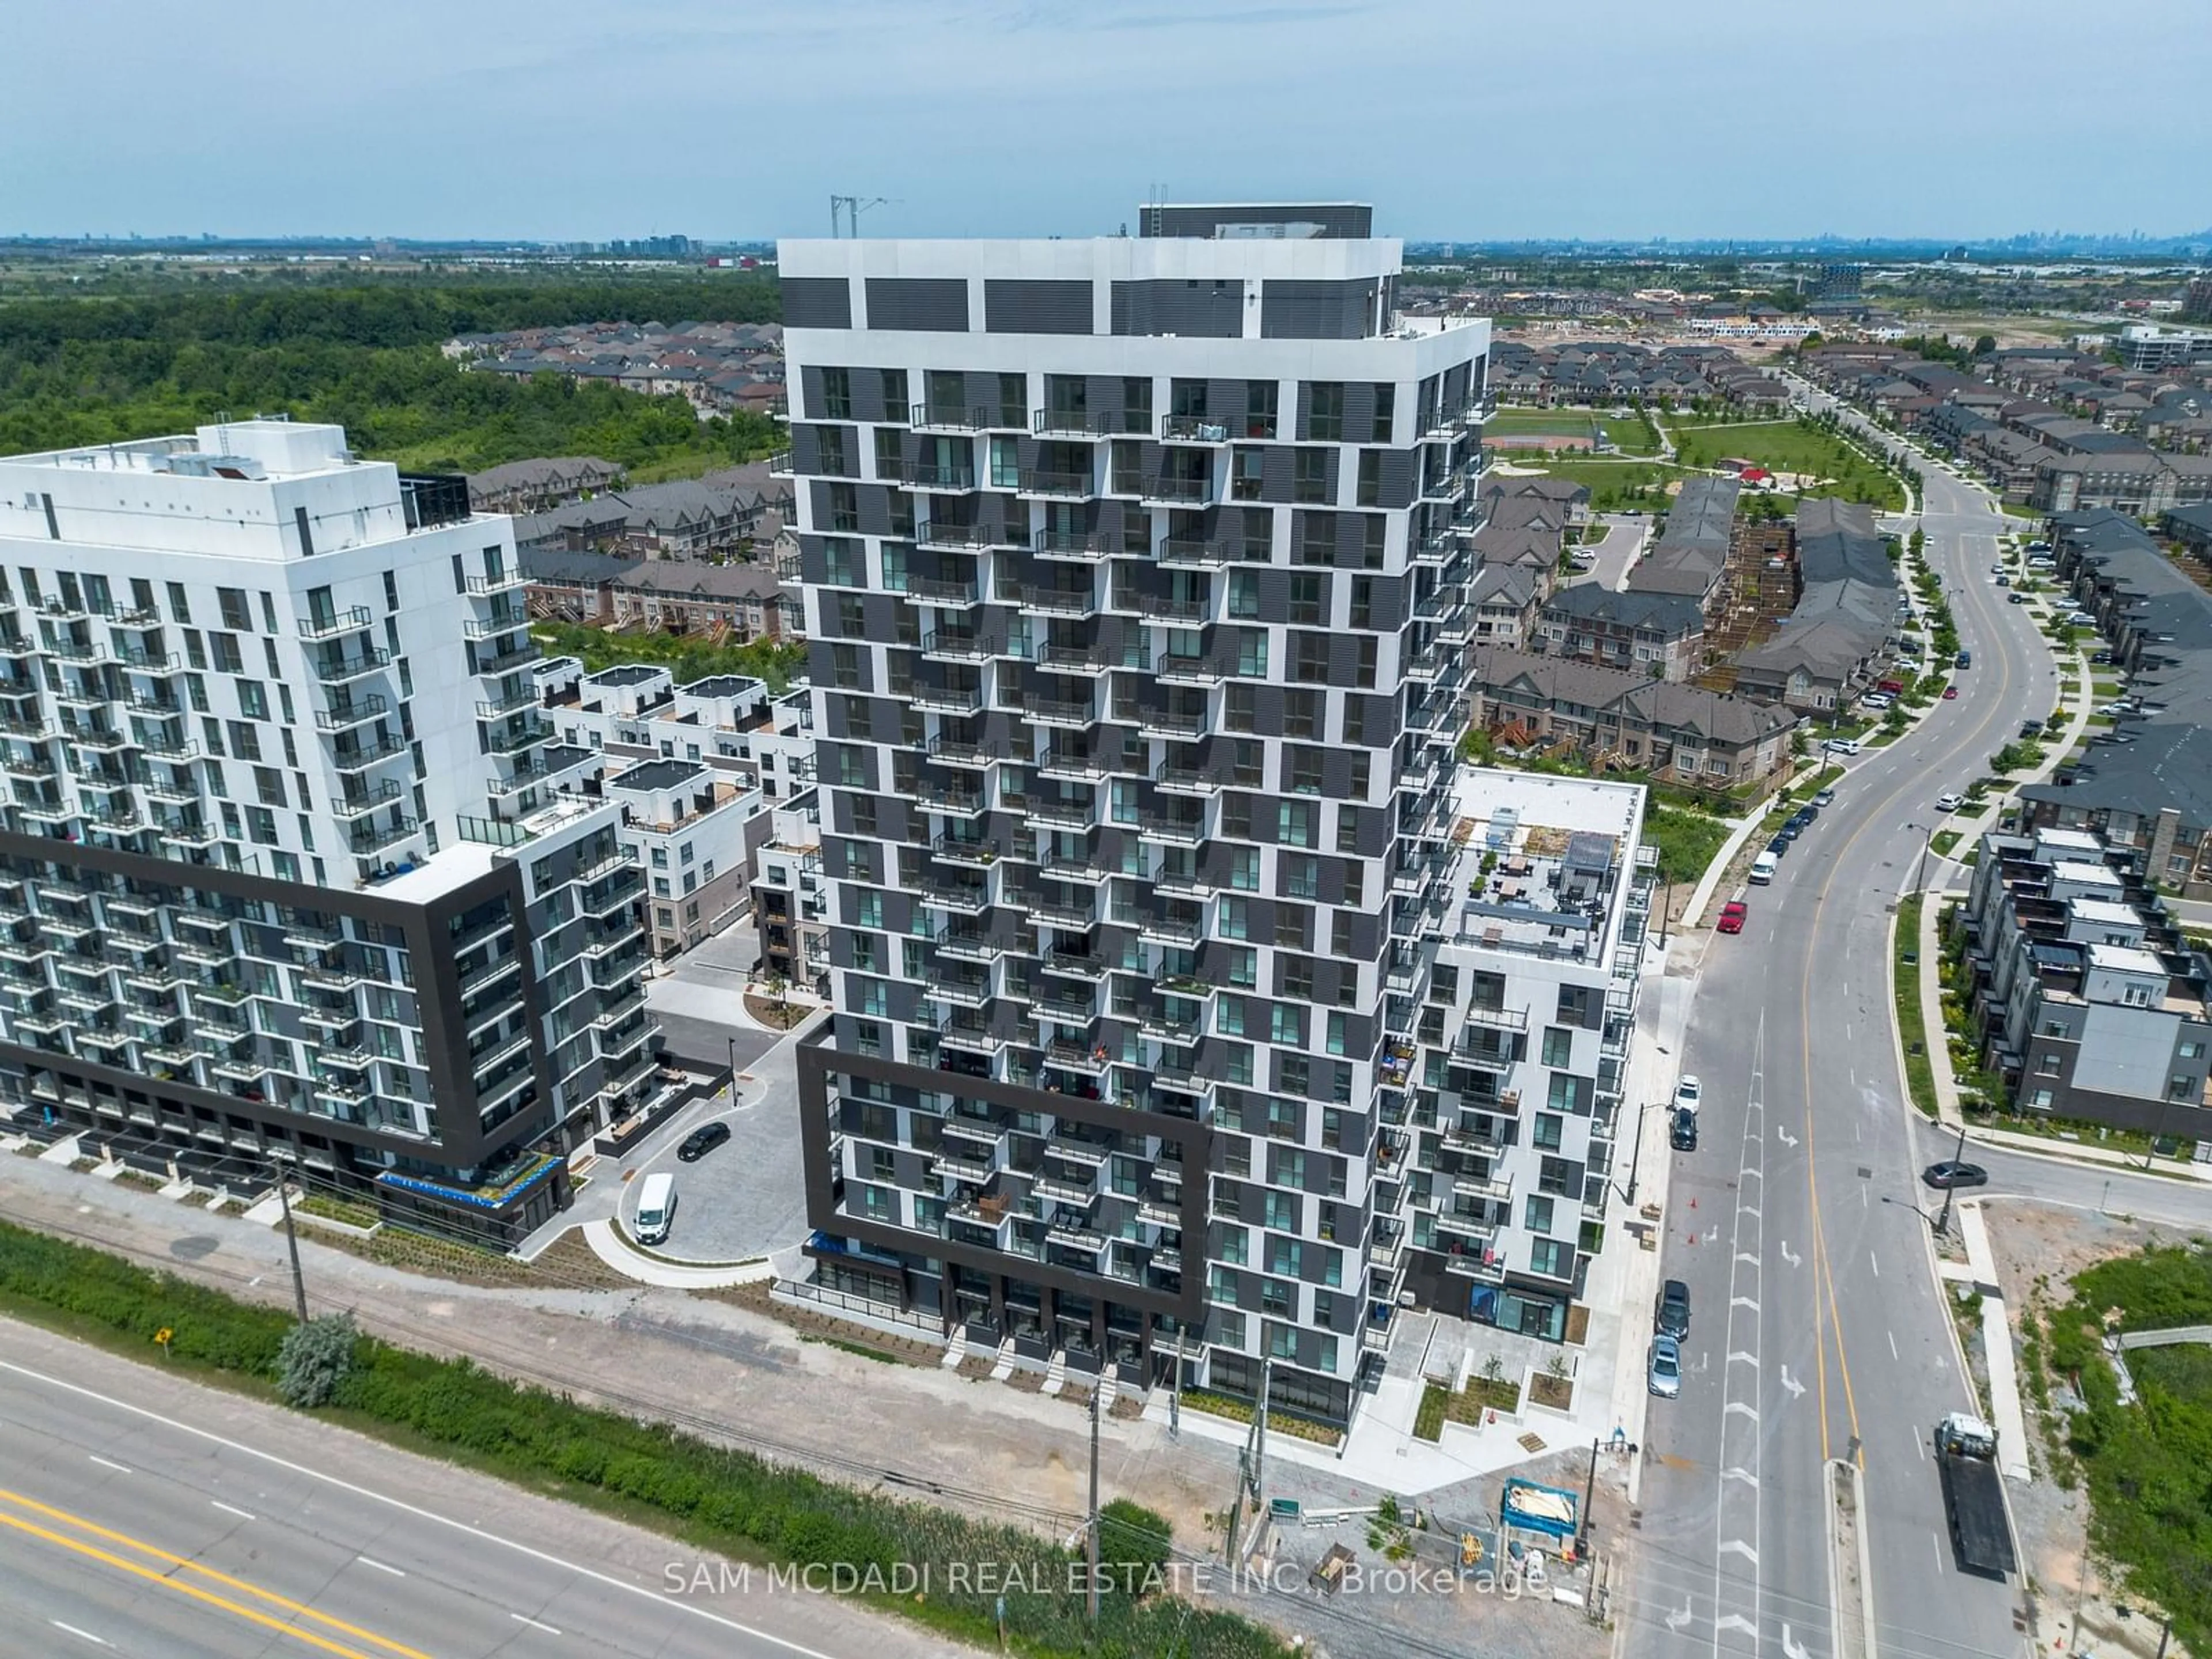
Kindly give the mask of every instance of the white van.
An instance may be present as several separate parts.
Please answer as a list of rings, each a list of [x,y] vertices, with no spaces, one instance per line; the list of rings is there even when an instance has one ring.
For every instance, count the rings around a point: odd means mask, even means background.
[[[1778,860],[1772,853],[1762,852],[1754,860],[1751,867],[1748,878],[1751,884],[1761,885],[1771,884],[1778,867]]]
[[[665,1241],[670,1234],[678,1202],[672,1174],[662,1172],[649,1176],[642,1187],[635,1212],[634,1230],[639,1243],[655,1246]]]

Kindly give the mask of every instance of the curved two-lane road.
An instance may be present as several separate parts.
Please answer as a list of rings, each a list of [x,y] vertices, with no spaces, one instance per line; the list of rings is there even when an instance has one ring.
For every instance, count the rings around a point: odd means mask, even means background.
[[[1695,1311],[1680,1400],[1652,1402],[1628,1644],[1642,1656],[1754,1654],[1812,1659],[1834,1652],[1823,1462],[1856,1456],[1863,1470],[1879,1650],[1931,1659],[2017,1652],[2020,1587],[1962,1575],[1953,1564],[1937,1475],[1924,1449],[1934,1421],[1971,1401],[1930,1267],[1920,1147],[1899,1082],[1887,984],[1891,915],[1937,818],[1933,798],[1977,776],[2024,719],[2051,712],[2058,684],[2045,641],[1986,576],[2006,524],[1981,491],[1931,471],[1921,522],[1974,667],[1960,674],[1960,698],[1937,704],[1906,738],[1854,762],[1835,803],[1796,844],[1774,885],[1750,891],[1752,921],[1742,936],[1710,939],[1680,1064],[1704,1081],[1701,1149],[1676,1156],[1662,1262],[1690,1286]]]

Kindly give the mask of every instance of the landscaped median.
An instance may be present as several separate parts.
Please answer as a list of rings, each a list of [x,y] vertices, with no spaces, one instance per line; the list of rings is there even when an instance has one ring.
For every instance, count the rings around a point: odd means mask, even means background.
[[[1906,895],[1898,905],[1893,934],[1893,984],[1895,1024],[1901,1042],[1907,1086],[1913,1106],[1932,1120],[1939,1115],[1932,1061],[1927,1049],[1928,1036],[1922,1013],[1919,949],[1923,895],[1917,892]]]
[[[318,1417],[414,1452],[437,1456],[742,1559],[830,1569],[860,1586],[858,1597],[981,1647],[996,1644],[1041,1659],[1106,1654],[1188,1654],[1194,1659],[1287,1659],[1289,1650],[1272,1632],[1237,1614],[1194,1609],[1180,1600],[1122,1582],[1103,1595],[1097,1628],[1086,1618],[1081,1557],[1026,1531],[820,1479],[680,1431],[507,1381],[465,1360],[440,1359],[355,1334]],[[275,1402],[280,1352],[295,1323],[284,1311],[248,1304],[118,1257],[0,1223],[0,1311]],[[1134,1506],[1109,1506],[1114,1523],[1101,1528],[1101,1561],[1136,1580],[1166,1556],[1165,1525]],[[855,1455],[872,1459],[878,1449],[856,1439]],[[994,1601],[1003,1591],[1003,1640]],[[327,1335],[332,1321],[306,1328]]]

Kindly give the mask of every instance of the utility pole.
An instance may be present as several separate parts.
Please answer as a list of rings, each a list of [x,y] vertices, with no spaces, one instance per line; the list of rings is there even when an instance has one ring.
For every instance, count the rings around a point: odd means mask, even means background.
[[[1625,1201],[1632,1206],[1635,1203],[1645,1119],[1650,1103],[1645,1101],[1639,1103],[1637,1133],[1632,1152],[1632,1164]]]
[[[302,1273],[289,1195],[289,1176],[280,1164],[278,1186],[283,1223],[288,1249],[297,1319],[303,1326],[309,1319]]]
[[[1171,1439],[1179,1439],[1180,1429],[1179,1419],[1183,1365],[1183,1335],[1179,1323],[1175,1336],[1176,1346],[1173,1364],[1170,1404],[1170,1433]]]
[[[1944,1206],[1936,1223],[1936,1230],[1939,1235],[1948,1233],[1957,1188],[1955,1182],[1947,1188]],[[1962,1115],[1953,1162],[1954,1166],[1962,1157],[1966,1135],[1966,1127]]]
[[[1103,1376],[1095,1382],[1090,1395],[1089,1523],[1087,1533],[1087,1555],[1088,1562],[1087,1607],[1089,1620],[1095,1628],[1099,1615],[1100,1528],[1099,1474],[1099,1448],[1100,1434],[1099,1395]]]
[[[1264,1487],[1264,1468],[1272,1379],[1272,1358],[1263,1358],[1261,1388],[1255,1418],[1255,1450],[1251,1470],[1250,1497],[1255,1505],[1260,1502]]]

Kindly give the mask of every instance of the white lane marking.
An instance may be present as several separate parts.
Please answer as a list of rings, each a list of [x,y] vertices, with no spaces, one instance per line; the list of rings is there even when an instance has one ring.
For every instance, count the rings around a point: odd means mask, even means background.
[[[1755,1254],[1747,1251],[1737,1251],[1735,1255],[1735,1260],[1740,1262],[1748,1263],[1755,1267],[1759,1266],[1760,1259]]]
[[[404,1578],[407,1575],[404,1571],[382,1563],[364,1556],[356,1556],[356,1560],[358,1565],[398,1577]]]
[[[1741,1631],[1756,1638],[1758,1632],[1754,1624],[1741,1614],[1729,1613],[1723,1616],[1716,1621],[1715,1632],[1717,1638],[1721,1633],[1732,1630]]]
[[[251,1522],[257,1519],[252,1513],[219,1500],[210,1500],[212,1506],[246,1521]]]
[[[1930,1531],[1931,1547],[1939,1571],[1942,1570],[1945,1565],[1941,1539],[1939,1534]]]
[[[1724,1406],[1724,1416],[1729,1414],[1740,1414],[1747,1417],[1755,1423],[1759,1420],[1759,1412],[1746,1401],[1730,1401]]]
[[[1755,1568],[1759,1559],[1756,1551],[1747,1543],[1741,1540],[1731,1539],[1722,1543],[1718,1552],[1723,1554],[1740,1554],[1750,1561]]]
[[[1740,1214],[1747,1216],[1755,1219],[1763,1219],[1760,1210],[1756,1206],[1739,1202],[1738,1209]]]
[[[1732,1364],[1741,1363],[1748,1364],[1756,1368],[1759,1363],[1758,1356],[1751,1352],[1739,1350],[1729,1352],[1726,1363]]]
[[[557,1629],[519,1613],[511,1613],[510,1617],[514,1620],[548,1634],[557,1637],[562,1633]]]
[[[1731,1466],[1723,1471],[1723,1480],[1736,1480],[1757,1489],[1759,1484],[1758,1478],[1748,1471],[1740,1467]]]
[[[1893,1332],[1886,1332],[1892,1352],[1893,1361],[1901,1360]]]
[[[592,1569],[410,1503],[374,1491],[196,1426],[11,1362],[0,1359],[0,1370],[57,1389],[282,1469],[289,1473],[422,1520],[727,1630],[739,1632],[808,1659],[835,1659],[832,1656],[658,1591]]]
[[[56,1629],[99,1646],[108,1647],[112,1645],[108,1640],[93,1633],[58,1620],[49,1620],[50,1624]]]
[[[1743,1306],[1754,1314],[1759,1311],[1758,1302],[1752,1297],[1738,1296],[1731,1299],[1731,1306]]]
[[[1925,1437],[1916,1429],[1912,1433],[1912,1437],[1919,1460],[1924,1462],[1927,1459],[1928,1455]]]
[[[1844,997],[1848,997],[1850,994],[1850,988],[1847,981],[1841,981],[1841,991]]]
[[[1878,1258],[1871,1250],[1869,1255],[1869,1261],[1875,1277],[1879,1278],[1881,1274]]]
[[[133,1472],[129,1467],[109,1460],[97,1455],[88,1455],[89,1461],[115,1472],[125,1474],[130,1474]]]

